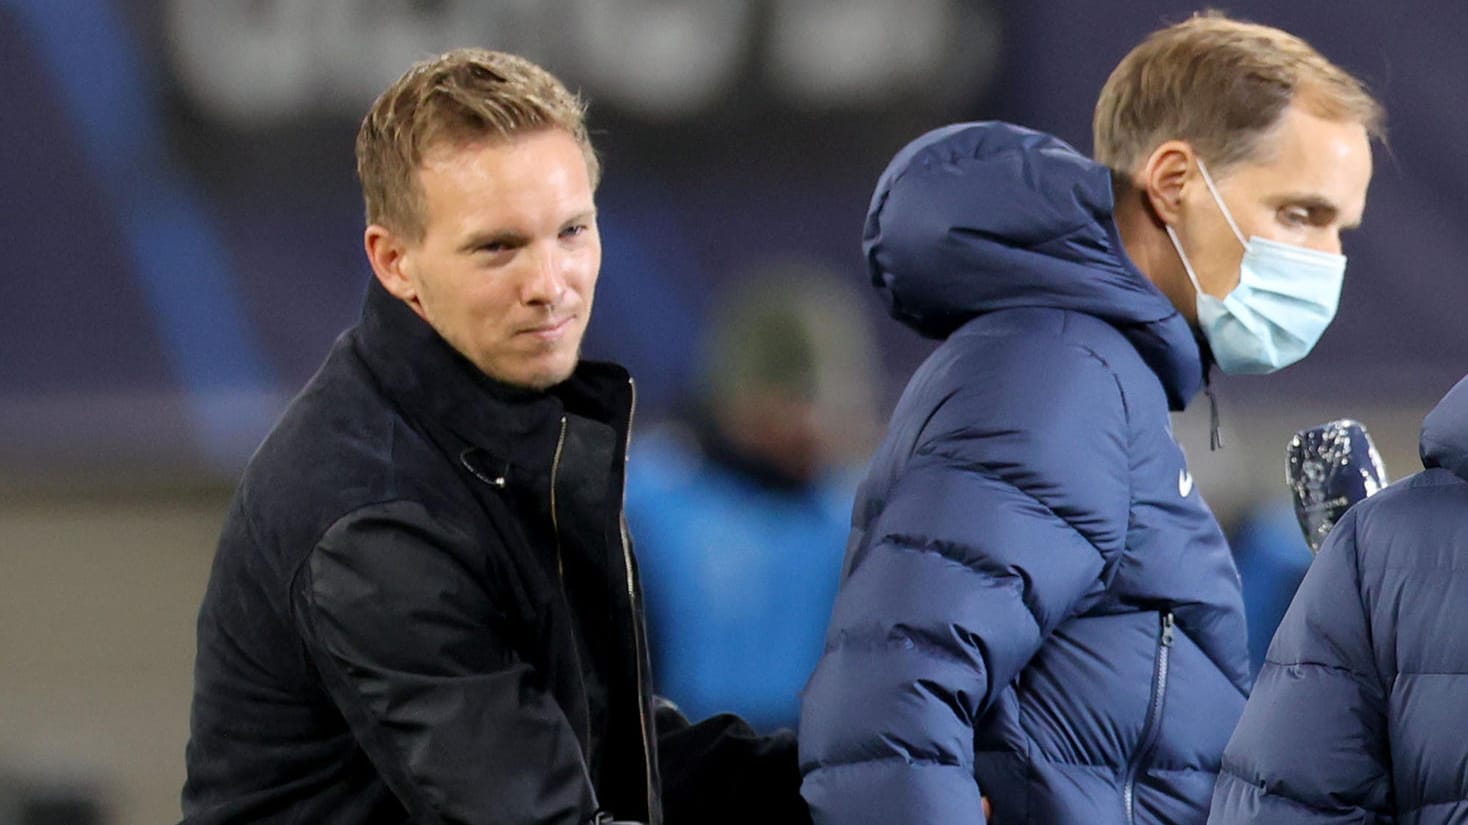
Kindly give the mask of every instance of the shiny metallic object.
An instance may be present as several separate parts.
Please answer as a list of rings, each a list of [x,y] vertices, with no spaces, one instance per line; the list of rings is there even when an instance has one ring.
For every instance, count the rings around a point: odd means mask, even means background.
[[[1317,552],[1331,529],[1353,504],[1377,492],[1388,483],[1385,469],[1379,454],[1364,426],[1352,419],[1339,419],[1296,433],[1287,446],[1287,482],[1291,491],[1296,516],[1312,553]]]

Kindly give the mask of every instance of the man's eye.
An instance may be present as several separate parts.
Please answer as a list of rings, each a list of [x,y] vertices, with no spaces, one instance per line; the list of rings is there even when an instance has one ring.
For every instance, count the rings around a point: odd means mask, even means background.
[[[566,227],[561,233],[562,237],[567,238],[575,237],[585,233],[588,227],[584,224],[577,224]]]
[[[1292,226],[1304,226],[1309,224],[1311,220],[1311,215],[1309,210],[1303,207],[1286,207],[1280,211],[1280,217],[1283,223]]]
[[[509,248],[504,242],[492,242],[483,244],[476,248],[476,252],[491,254],[496,254],[501,253]]]

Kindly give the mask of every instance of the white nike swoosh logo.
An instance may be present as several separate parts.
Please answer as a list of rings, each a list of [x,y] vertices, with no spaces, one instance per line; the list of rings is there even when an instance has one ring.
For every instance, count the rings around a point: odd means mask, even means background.
[[[1178,490],[1181,496],[1185,498],[1191,494],[1194,486],[1193,478],[1186,468],[1179,470],[1178,483]]]

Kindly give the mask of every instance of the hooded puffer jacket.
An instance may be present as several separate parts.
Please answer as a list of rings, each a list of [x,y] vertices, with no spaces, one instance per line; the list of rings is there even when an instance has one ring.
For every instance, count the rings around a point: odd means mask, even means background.
[[[1224,746],[1244,704],[1249,672],[1239,579],[1220,528],[1196,488],[1170,426],[1169,409],[1181,409],[1202,386],[1206,363],[1188,323],[1125,255],[1114,219],[1111,174],[1053,137],[997,122],[954,125],[925,135],[900,152],[879,181],[865,229],[865,249],[873,278],[897,319],[943,342],[911,378],[856,500],[843,578],[822,657],[803,698],[800,740],[804,795],[821,825],[983,822],[981,794],[1003,825],[1197,823],[1204,821]]]
[[[1227,749],[1209,823],[1395,823],[1399,825],[1435,825],[1468,821],[1468,572],[1468,379],[1462,380],[1425,420],[1420,445],[1425,471],[1402,480],[1350,509],[1334,528],[1308,572],[1270,646],[1255,692]]]

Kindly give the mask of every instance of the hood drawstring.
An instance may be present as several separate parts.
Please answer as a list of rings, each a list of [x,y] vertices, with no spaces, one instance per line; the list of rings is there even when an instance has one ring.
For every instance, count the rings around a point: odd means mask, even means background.
[[[1205,367],[1204,386],[1204,392],[1208,399],[1210,408],[1210,451],[1215,451],[1223,446],[1219,409],[1217,399],[1211,383],[1212,366]]]

